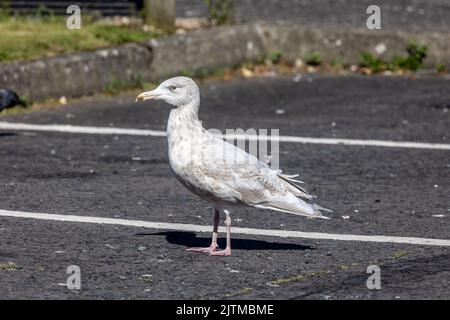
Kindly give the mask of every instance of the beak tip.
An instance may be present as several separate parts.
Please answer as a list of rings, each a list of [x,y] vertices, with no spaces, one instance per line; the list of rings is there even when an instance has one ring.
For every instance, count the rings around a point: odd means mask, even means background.
[[[135,100],[135,103],[139,102],[143,102],[143,101],[155,99],[156,101],[158,98],[160,96],[153,91],[148,91],[150,92],[145,92],[138,95]]]

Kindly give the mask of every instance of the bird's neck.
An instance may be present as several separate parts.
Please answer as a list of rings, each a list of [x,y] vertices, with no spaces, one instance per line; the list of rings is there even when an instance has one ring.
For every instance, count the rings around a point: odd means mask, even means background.
[[[187,134],[194,134],[196,130],[201,130],[202,128],[201,122],[200,122],[198,117],[199,101],[195,100],[190,103],[185,105],[179,106],[171,111],[167,127],[167,132],[169,136],[175,133],[186,135]]]

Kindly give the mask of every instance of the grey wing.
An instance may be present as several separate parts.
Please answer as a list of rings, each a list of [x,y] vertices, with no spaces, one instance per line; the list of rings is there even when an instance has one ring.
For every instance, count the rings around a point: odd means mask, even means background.
[[[198,166],[199,173],[196,186],[210,194],[212,198],[222,201],[244,204],[260,208],[269,209],[313,217],[322,217],[319,210],[301,199],[309,200],[313,197],[298,185],[301,181],[295,180],[293,176],[282,174],[281,170],[273,170],[253,156],[231,144],[215,137],[202,142],[203,161]]]

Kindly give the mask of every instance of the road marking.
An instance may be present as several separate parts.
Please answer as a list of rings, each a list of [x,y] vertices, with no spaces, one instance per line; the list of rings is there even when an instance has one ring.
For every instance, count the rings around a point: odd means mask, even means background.
[[[165,131],[138,129],[119,128],[111,127],[96,127],[52,124],[48,125],[0,122],[0,129],[5,130],[34,131],[59,132],[66,133],[94,134],[105,135],[125,135],[142,136],[163,137],[167,136]],[[398,148],[426,149],[439,150],[450,150],[450,144],[415,142],[380,140],[364,139],[344,139],[286,136],[273,137],[269,135],[263,138],[269,140],[275,139],[281,142],[293,143],[312,144],[340,145],[355,146],[379,147]],[[258,139],[258,136],[252,135],[242,135],[236,134],[226,136],[240,140],[244,139],[253,140]]]
[[[440,239],[405,237],[377,235],[370,236],[366,235],[335,234],[312,232],[291,231],[283,230],[272,230],[235,227],[232,230],[233,234],[239,234],[265,236],[288,238],[299,238],[323,240],[354,241],[364,242],[387,243],[409,244],[433,246],[450,246],[450,240]],[[74,222],[100,224],[116,225],[156,229],[211,233],[212,226],[159,222],[152,222],[137,220],[131,220],[99,217],[38,213],[4,210],[0,210],[0,216],[7,217],[23,218],[69,222]],[[225,232],[225,227],[220,227],[219,232]]]
[[[18,123],[0,122],[0,129],[7,130],[30,131],[60,132],[65,133],[95,134],[104,135],[123,135],[144,136],[165,137],[167,132],[161,131],[151,130],[133,129],[125,128],[103,127],[76,126],[70,125],[63,125],[53,124],[47,125]]]

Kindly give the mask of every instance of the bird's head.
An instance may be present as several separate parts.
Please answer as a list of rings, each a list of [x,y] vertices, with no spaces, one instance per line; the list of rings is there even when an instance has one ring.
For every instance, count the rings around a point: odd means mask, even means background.
[[[199,88],[195,82],[189,77],[183,77],[181,76],[168,79],[161,83],[156,89],[139,94],[136,99],[136,102],[140,101],[151,100],[163,100],[169,104],[177,107],[190,104],[191,103],[199,101]]]

